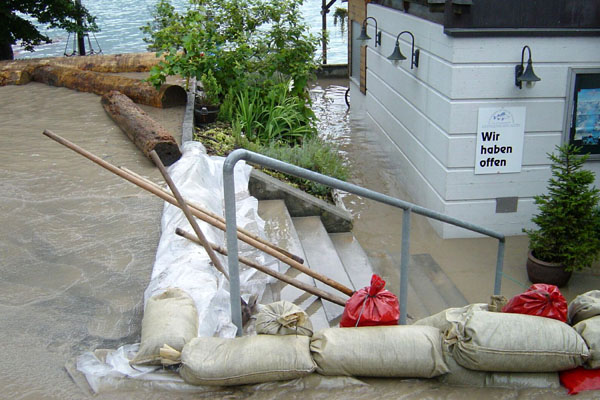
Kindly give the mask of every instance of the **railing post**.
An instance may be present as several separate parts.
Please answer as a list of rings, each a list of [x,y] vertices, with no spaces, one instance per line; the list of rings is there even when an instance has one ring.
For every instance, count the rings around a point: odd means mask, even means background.
[[[223,180],[225,207],[226,229],[226,235],[228,254],[228,264],[229,272],[231,316],[233,324],[237,327],[236,336],[242,336],[243,331],[240,295],[239,265],[238,254],[237,229],[235,195],[234,174],[234,167],[238,160],[236,157],[228,158],[225,161],[223,167]]]
[[[500,295],[501,291],[502,276],[503,270],[503,266],[505,246],[505,238],[499,239],[498,248],[497,259],[495,279],[494,288],[494,295]]]
[[[406,325],[407,313],[407,303],[408,281],[408,270],[410,258],[410,236],[411,214],[411,209],[403,209],[402,228],[401,262],[400,271],[400,294],[399,298],[400,304],[400,318],[399,325]]]

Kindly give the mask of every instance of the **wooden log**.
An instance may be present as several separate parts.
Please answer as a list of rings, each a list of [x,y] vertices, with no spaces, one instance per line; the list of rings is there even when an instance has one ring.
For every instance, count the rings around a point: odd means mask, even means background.
[[[103,95],[115,89],[124,94],[136,103],[162,108],[184,105],[187,103],[187,93],[181,86],[165,84],[158,90],[148,83],[140,80],[126,77],[76,69],[55,65],[40,65],[33,70],[33,81],[44,83],[54,86],[63,87],[85,92],[91,92],[99,95]]]
[[[170,165],[177,161],[181,156],[181,152],[177,143],[172,135],[163,127],[142,110],[125,95],[117,91],[111,91],[102,97],[101,102],[106,112],[117,124],[146,156],[151,159],[151,152],[156,151],[164,165]]]
[[[157,57],[155,53],[148,52],[144,53],[129,53],[125,54],[95,55],[80,57],[54,57],[0,61],[0,71],[6,69],[21,70],[42,65],[57,65],[84,70],[107,73],[130,72],[146,72],[163,59],[162,57]]]
[[[31,75],[27,69],[6,69],[4,70],[0,70],[0,86],[13,85],[21,85],[29,83],[32,79]]]

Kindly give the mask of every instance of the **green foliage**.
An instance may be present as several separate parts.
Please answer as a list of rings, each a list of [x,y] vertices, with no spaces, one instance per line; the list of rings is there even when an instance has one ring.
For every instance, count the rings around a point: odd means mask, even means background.
[[[220,96],[222,92],[222,87],[217,81],[211,69],[201,76],[202,92],[202,101],[204,101],[204,104],[219,105],[221,101]]]
[[[180,49],[183,43],[181,39],[184,35],[182,16],[176,13],[174,8],[171,4],[169,0],[159,0],[155,5],[152,14],[153,20],[139,29],[146,35],[143,39],[145,43],[148,43],[147,49],[155,52],[173,47]]]
[[[232,106],[234,131],[244,136],[248,141],[264,145],[280,142],[284,142],[287,146],[300,143],[304,138],[314,136],[316,132],[314,124],[314,114],[308,113],[302,100],[289,93],[290,82],[283,82],[272,86],[262,87],[258,85],[244,88],[241,92],[237,93],[235,101]]]
[[[13,55],[10,46],[16,44],[23,46],[28,51],[33,51],[34,46],[51,42],[50,38],[39,31],[32,22],[23,17],[23,13],[37,19],[38,23],[47,25],[51,27],[58,27],[74,33],[83,32],[94,32],[98,30],[94,17],[90,15],[85,7],[70,0],[1,0],[0,5],[0,49],[0,59],[12,59]]]
[[[254,73],[258,73],[266,79],[271,79],[280,73],[292,79],[294,95],[303,96],[309,79],[318,67],[314,55],[319,40],[310,34],[307,25],[299,19],[301,0],[277,0],[273,1],[255,0],[190,0],[190,8],[183,14],[176,13],[166,0],[160,0],[155,9],[155,21],[141,29],[150,36],[151,49],[159,49],[166,59],[152,70],[149,81],[157,86],[163,83],[167,76],[176,74],[199,79],[210,70],[226,94],[232,89],[237,91],[248,85],[247,79]]]
[[[227,124],[218,123],[205,130],[197,130],[194,139],[202,142],[210,154],[225,156],[237,148],[244,148],[288,163],[343,180],[347,179],[348,171],[335,146],[315,136],[304,140],[302,144],[294,147],[282,146],[276,143],[264,144],[249,141],[246,137],[235,133]],[[314,182],[278,173],[269,172],[276,177],[286,180],[295,186],[319,197],[328,197],[330,191],[328,187]]]
[[[548,154],[551,161],[552,176],[548,183],[548,193],[534,198],[540,212],[531,219],[538,226],[538,230],[525,230],[530,240],[530,247],[536,258],[549,262],[562,263],[568,271],[575,271],[590,267],[600,254],[600,237],[598,233],[600,229],[599,221],[598,206],[600,198],[599,190],[594,187],[590,187],[595,178],[593,172],[581,168],[589,155],[579,156],[580,148],[572,145],[566,144],[557,148],[558,154]]]

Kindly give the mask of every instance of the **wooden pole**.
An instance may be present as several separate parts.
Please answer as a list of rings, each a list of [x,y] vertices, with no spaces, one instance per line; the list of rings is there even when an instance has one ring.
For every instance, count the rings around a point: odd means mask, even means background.
[[[48,130],[44,130],[43,134],[83,156],[128,181],[154,194],[164,200],[176,206],[177,202],[173,196],[169,196],[151,185],[128,174],[124,171],[107,162],[67,140],[59,136]],[[238,232],[237,237],[248,244],[276,258],[290,266],[316,279],[349,296],[353,294],[353,290],[338,282],[314,271],[307,267],[262,243]],[[209,217],[201,213],[196,213],[195,216],[201,219]],[[223,226],[223,230],[227,229]]]
[[[286,283],[296,287],[310,294],[314,295],[323,299],[339,305],[344,306],[346,302],[341,298],[325,291],[305,283],[262,265],[244,257],[239,257],[239,260],[246,265],[264,273],[274,277]],[[176,234],[196,243],[202,245],[197,238],[180,228],[176,228]],[[212,243],[209,245],[216,251],[226,256],[228,255],[227,250],[222,247]]]
[[[191,201],[186,200],[187,203],[191,208],[194,215],[199,218],[198,213],[206,214],[207,218],[202,220],[220,229],[224,228],[225,220],[223,217],[216,214]],[[300,257],[289,252],[271,242],[269,242],[262,238],[245,229],[238,227],[238,232],[262,243],[302,264],[304,263],[304,260]],[[167,195],[171,196],[172,194],[162,187],[154,182],[132,171],[125,167],[119,167],[124,171],[134,176],[139,179],[144,181],[167,194]],[[221,224],[215,225],[213,221],[217,221]]]
[[[157,152],[153,150],[150,152],[150,156],[161,173],[178,202],[179,207],[183,212],[198,238],[200,242],[204,247],[210,259],[217,270],[219,270],[229,281],[229,275],[222,265],[205,236],[199,227],[185,201],[163,165]]]

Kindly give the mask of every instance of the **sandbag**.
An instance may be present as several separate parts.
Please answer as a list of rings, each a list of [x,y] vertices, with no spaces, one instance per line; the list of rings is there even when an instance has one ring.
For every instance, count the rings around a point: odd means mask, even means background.
[[[572,327],[582,336],[590,350],[591,356],[586,362],[585,367],[593,369],[597,369],[600,368],[600,316],[596,316],[582,321]]]
[[[398,325],[398,321],[400,315],[398,298],[392,293],[384,289],[385,285],[385,281],[377,275],[373,273],[371,281],[371,285],[356,291],[346,303],[340,323],[340,327],[374,326],[389,325]]]
[[[456,320],[461,315],[467,313],[472,310],[488,311],[489,305],[484,303],[475,303],[466,306],[460,307],[449,308],[431,316],[416,321],[411,325],[428,326],[432,326],[437,328],[441,331],[442,335],[449,329],[450,329],[452,325],[451,321]]]
[[[590,354],[585,342],[577,332],[568,325],[557,320],[521,314],[499,313],[480,311],[472,311],[466,314],[459,315],[452,323],[452,328],[446,332],[444,340],[452,349],[452,355],[458,364],[466,368],[483,371],[526,372],[550,372],[571,369],[583,364]]]
[[[283,300],[260,307],[256,319],[255,325],[257,334],[284,335],[288,335],[292,334],[296,335],[313,336],[313,326],[307,314],[299,306],[287,301]]]
[[[533,315],[555,319],[563,322],[567,322],[567,301],[561,293],[557,286],[543,283],[536,283],[531,286],[524,292],[515,296],[502,308],[502,312]]]
[[[430,378],[446,373],[448,369],[442,357],[441,348],[441,335],[437,328],[425,326],[377,326],[375,327],[341,328],[330,328],[317,332],[312,338],[310,348],[313,358],[317,365],[317,372],[324,375],[379,377]]]
[[[178,371],[186,382],[195,385],[226,386],[258,383],[299,378],[314,371],[315,365],[310,355],[309,346],[310,339],[306,336],[286,335],[257,335],[235,338],[203,337],[195,338],[185,346],[181,354],[182,368]]]
[[[593,290],[577,296],[568,306],[568,318],[572,326],[583,320],[600,315],[600,290]]]
[[[470,370],[459,365],[453,358],[450,352],[445,349],[443,351],[444,359],[449,369],[448,373],[437,377],[440,382],[456,386],[507,388],[519,389],[524,388],[560,388],[559,375],[555,372],[529,373],[523,372],[493,372]]]
[[[146,305],[142,322],[142,329],[140,349],[131,363],[136,364],[161,364],[160,348],[165,344],[179,351],[183,349],[184,345],[198,335],[198,313],[193,299],[183,290],[176,288],[169,288],[164,292],[150,298]]]

